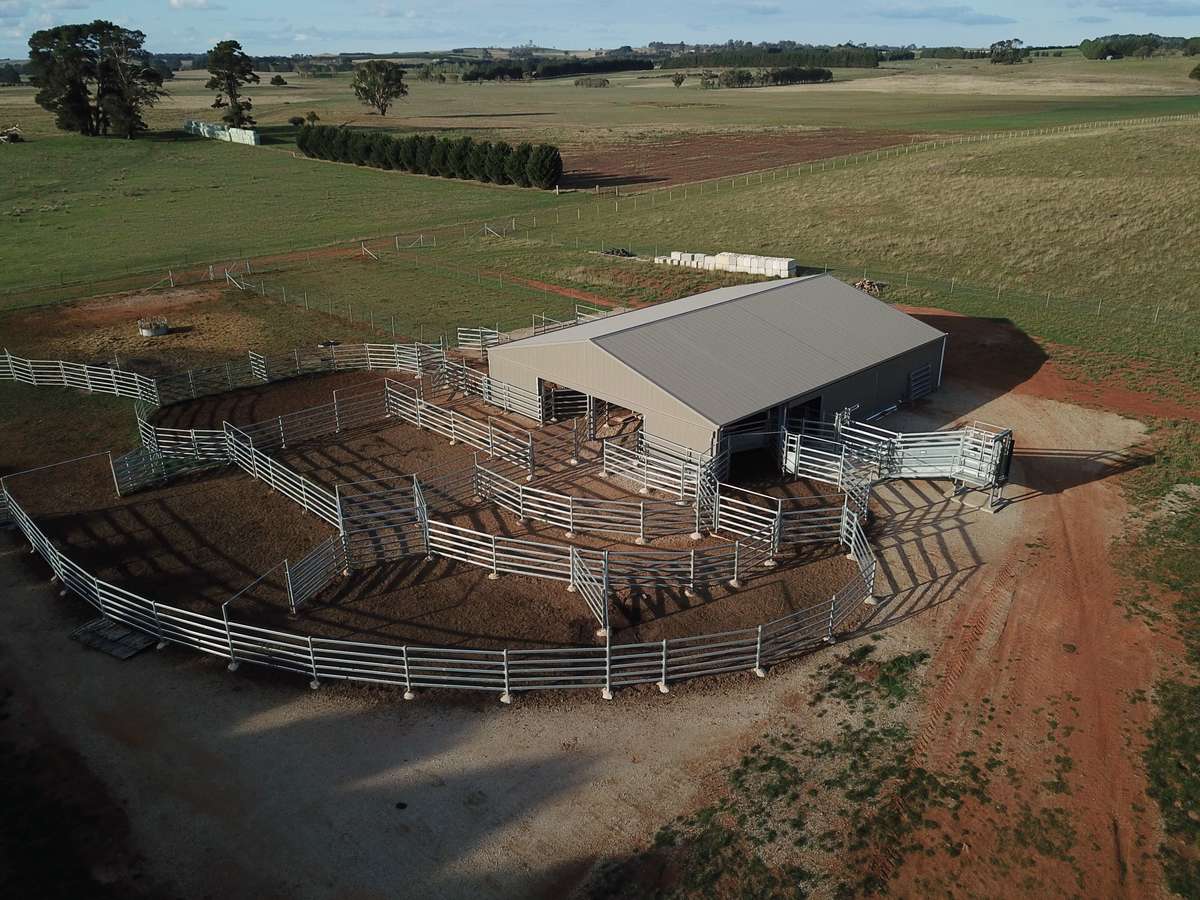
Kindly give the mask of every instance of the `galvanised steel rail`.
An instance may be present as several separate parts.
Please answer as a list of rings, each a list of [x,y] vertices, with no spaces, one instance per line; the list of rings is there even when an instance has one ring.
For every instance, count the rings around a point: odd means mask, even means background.
[[[490,577],[512,574],[562,581],[580,593],[600,624],[605,647],[494,650],[403,646],[324,639],[238,623],[228,610],[244,593],[225,602],[220,619],[157,603],[94,577],[56,549],[0,482],[0,514],[12,520],[65,586],[98,607],[105,616],[175,642],[227,658],[232,669],[243,661],[307,674],[315,687],[323,677],[404,684],[407,698],[417,686],[500,691],[505,700],[516,690],[597,686],[609,698],[615,685],[657,682],[664,691],[671,680],[748,668],[762,675],[766,666],[828,640],[860,604],[870,601],[877,562],[862,525],[872,479],[894,468],[896,458],[929,459],[945,437],[884,435],[845,420],[806,434],[781,436],[782,461],[793,470],[838,486],[844,493],[840,508],[826,505],[828,498],[778,499],[720,484],[714,469],[727,463],[727,453],[712,459],[641,434],[637,445],[643,469],[674,460],[693,474],[693,494],[707,498],[712,510],[696,517],[711,531],[732,533],[738,539],[716,548],[603,551],[501,537],[429,518],[428,497],[447,497],[463,502],[480,492],[480,466],[431,474],[425,483],[416,477],[384,499],[375,492],[332,493],[268,456],[257,443],[286,447],[289,427],[278,418],[243,430],[226,423],[221,431],[229,460],[339,529],[298,562],[280,564],[293,611],[355,565],[413,552],[440,555],[489,570]],[[746,629],[649,643],[613,645],[608,634],[608,592],[621,589],[695,588],[727,581],[736,587],[746,572],[770,564],[773,552],[794,538],[798,543],[831,538],[845,545],[859,572],[832,597],[790,615]],[[33,384],[107,385],[149,405],[158,402],[138,380],[91,372],[6,355],[0,373]],[[143,435],[147,467],[156,459],[196,463],[219,461],[220,443],[211,434],[188,430],[150,428]],[[389,415],[387,385],[380,396],[356,396],[334,401],[333,429],[356,424]],[[1011,432],[978,423],[970,427],[972,444],[955,465],[955,475],[990,464],[986,448],[1011,440]],[[251,357],[246,367],[257,379],[276,377],[281,367],[264,357]],[[374,365],[372,345],[365,345],[337,365]],[[188,373],[188,395],[209,388],[216,376]],[[307,425],[293,419],[293,438],[317,434],[311,409]],[[290,370],[301,374],[311,365],[295,353]],[[510,499],[514,486],[521,506],[524,486],[507,479]],[[356,534],[367,536],[353,555],[347,550]],[[416,350],[414,366],[423,367],[422,350]]]
[[[59,550],[29,517],[5,486],[0,486],[0,505],[65,589],[81,597],[107,618],[156,636],[162,644],[174,643],[227,660],[231,671],[246,663],[303,675],[314,689],[327,679],[389,684],[404,688],[406,700],[419,688],[446,688],[497,692],[505,703],[518,691],[581,688],[599,689],[604,699],[612,699],[614,687],[656,683],[664,693],[671,682],[725,672],[752,671],[763,676],[765,668],[834,639],[839,627],[870,591],[860,575],[830,599],[769,622],[738,630],[652,642],[613,645],[607,635],[603,647],[479,649],[418,646],[331,639],[250,625],[236,620],[236,595],[224,604],[219,618],[148,599],[91,575]]]

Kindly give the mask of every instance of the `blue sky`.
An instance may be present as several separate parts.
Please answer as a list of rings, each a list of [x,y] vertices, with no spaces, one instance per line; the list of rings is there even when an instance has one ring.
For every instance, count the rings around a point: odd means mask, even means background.
[[[936,2],[901,0],[833,4],[823,0],[743,0],[729,3],[716,0],[589,0],[585,3],[512,0],[405,3],[400,0],[251,0],[0,0],[0,56],[24,56],[30,32],[49,25],[104,18],[146,31],[150,48],[162,51],[199,51],[224,38],[238,38],[249,53],[264,54],[366,50],[378,52],[488,45],[508,46],[531,40],[540,45],[575,49],[643,44],[650,40],[705,42],[788,39],[817,43],[851,40],[858,42],[983,45],[1000,38],[1017,36],[1029,43],[1074,43],[1083,37],[1118,32],[1200,35],[1200,0],[1103,0]]]

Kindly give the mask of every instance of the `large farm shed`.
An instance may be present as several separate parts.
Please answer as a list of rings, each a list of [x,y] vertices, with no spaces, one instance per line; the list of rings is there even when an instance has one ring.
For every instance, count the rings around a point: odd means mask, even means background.
[[[538,393],[561,388],[641,414],[648,433],[703,452],[714,448],[725,436],[746,435],[737,445],[751,443],[750,433],[772,431],[787,423],[857,405],[856,417],[863,418],[902,401],[922,396],[940,385],[945,334],[828,275],[729,287],[594,320],[494,347],[488,352],[491,377]]]

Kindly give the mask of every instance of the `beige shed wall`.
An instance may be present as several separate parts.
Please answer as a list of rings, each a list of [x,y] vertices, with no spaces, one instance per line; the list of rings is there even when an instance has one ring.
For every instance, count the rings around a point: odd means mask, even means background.
[[[638,374],[589,342],[553,344],[524,347],[517,354],[498,346],[489,351],[489,371],[492,377],[532,391],[539,390],[539,378],[570,388],[643,414],[645,430],[652,434],[701,451],[709,450],[716,429],[713,425]]]

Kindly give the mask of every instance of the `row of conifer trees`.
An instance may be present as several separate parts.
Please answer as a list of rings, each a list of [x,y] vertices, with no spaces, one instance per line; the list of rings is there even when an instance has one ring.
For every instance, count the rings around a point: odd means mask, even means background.
[[[564,171],[559,149],[553,145],[521,143],[514,147],[505,142],[477,141],[468,136],[453,138],[419,135],[397,136],[324,125],[304,125],[298,132],[297,145],[307,156],[355,164],[443,177],[551,189],[559,183]]]

